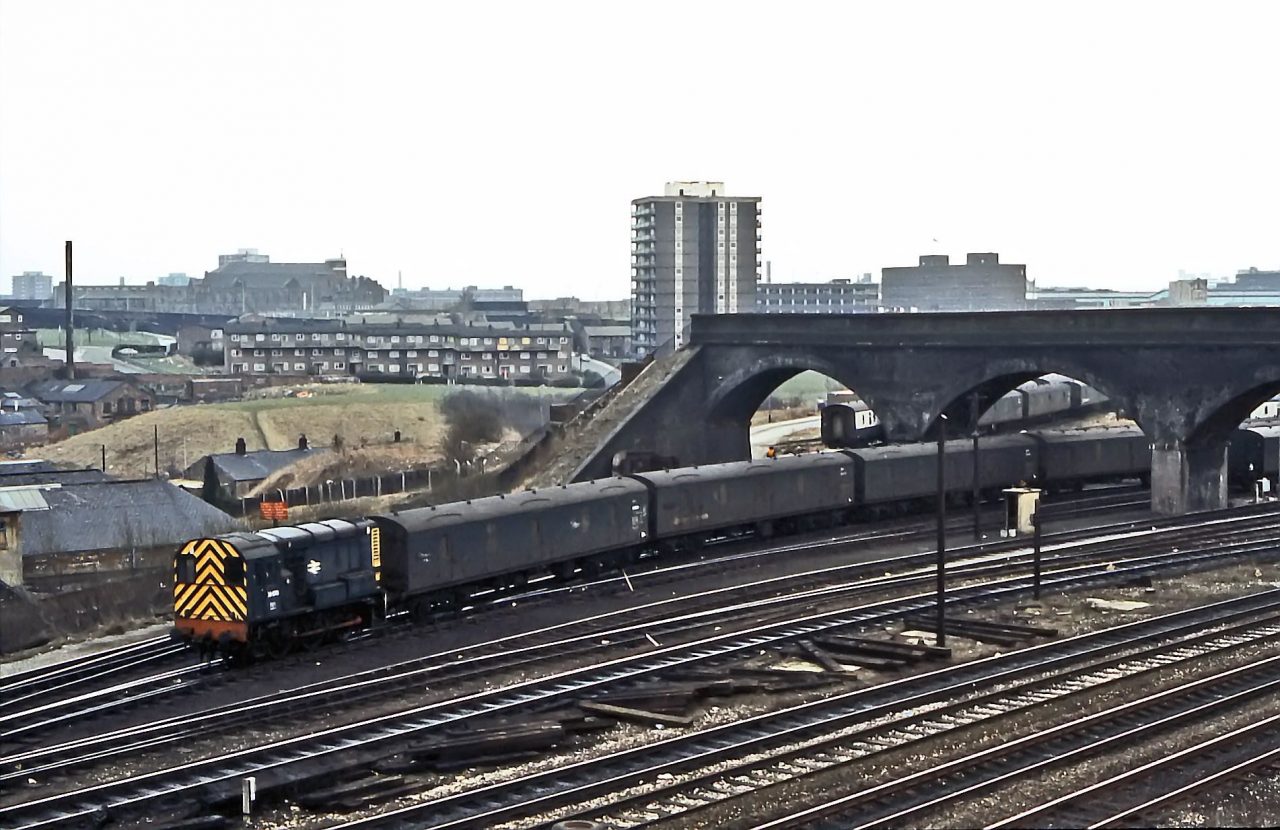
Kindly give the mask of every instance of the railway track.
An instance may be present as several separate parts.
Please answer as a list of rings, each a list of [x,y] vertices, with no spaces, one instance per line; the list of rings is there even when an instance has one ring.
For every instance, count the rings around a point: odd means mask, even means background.
[[[758,830],[789,828],[872,828],[917,826],[925,816],[935,815],[986,791],[1038,774],[1068,766],[1090,756],[1124,749],[1134,743],[1201,719],[1212,718],[1280,690],[1280,654],[1268,658],[1197,677],[1135,700],[1130,700],[1035,733],[862,790],[755,825]],[[1060,824],[1042,824],[1050,809],[1027,826],[1080,826],[1080,816],[1056,803]],[[1010,820],[1018,825],[1024,815]]]
[[[167,745],[187,745],[198,736],[232,731],[243,725],[367,701],[428,684],[439,687],[533,666],[548,659],[596,652],[602,639],[619,648],[637,644],[647,651],[651,636],[666,641],[788,606],[926,586],[933,581],[931,553],[829,568],[653,602],[486,643],[463,654],[452,651],[201,711],[154,719],[141,726],[114,730],[96,736],[49,743],[0,757],[0,784],[65,773],[72,768]],[[1230,544],[1234,535],[1272,526],[1276,517],[1256,516],[1232,519],[1221,527],[1188,527],[1133,533],[1092,545],[1069,540],[1048,545],[1049,563],[1117,562],[1158,538],[1171,546],[1199,543],[1207,545]],[[979,549],[953,563],[954,578],[976,579],[1028,568],[1028,552],[995,555]],[[14,734],[42,733],[54,724],[36,718],[10,731]],[[764,599],[741,601],[752,592],[763,594]],[[802,582],[821,586],[799,590]]]
[[[1103,687],[1280,639],[1280,590],[1174,614],[951,667],[718,726],[599,758],[566,765],[346,824],[344,828],[486,827],[530,816],[599,821],[613,829],[654,826],[679,816],[709,826],[723,826],[721,818],[699,814],[748,794],[768,800],[767,788],[849,764],[887,756],[913,744],[944,740],[969,728],[1091,694]],[[869,788],[864,801],[888,809],[912,790],[897,777],[882,789]],[[806,826],[825,815],[821,809],[797,812],[788,827]],[[609,804],[565,815],[559,807],[607,799]],[[836,826],[848,827],[850,818],[839,798],[829,808],[840,817]],[[910,816],[895,816],[891,826],[919,826]],[[991,756],[996,758],[1010,743],[996,745]],[[1271,664],[1280,679],[1279,656]],[[955,766],[965,771],[966,757]]]
[[[0,808],[0,823],[16,828],[56,826],[104,811],[113,814],[146,808],[162,800],[190,799],[199,793],[205,800],[216,802],[238,792],[241,777],[257,776],[260,789],[330,774],[335,767],[385,756],[400,742],[452,725],[584,697],[668,670],[696,665],[826,631],[878,624],[932,607],[932,593],[922,593],[889,600],[802,614],[740,631],[726,632],[641,653],[600,661],[555,674],[332,728],[154,772]],[[1273,522],[1269,527],[1251,529],[1252,540],[1224,546],[1221,538],[1206,539],[1204,548],[1178,547],[1178,551],[1120,557],[1105,554],[1106,561],[1059,567],[1045,579],[1055,590],[1087,582],[1123,580],[1169,567],[1196,567],[1245,553],[1273,552],[1280,542]],[[1026,578],[991,579],[957,589],[950,597],[955,605],[1012,598],[1028,590]]]
[[[0,679],[0,713],[29,705],[31,701],[51,694],[74,690],[156,662],[162,661],[184,650],[166,637],[158,637],[43,667],[13,674]]]
[[[161,698],[190,692],[214,675],[221,662],[194,664],[145,676],[140,670],[179,659],[183,650],[165,637],[160,637],[0,679],[0,746],[39,733],[110,714]],[[697,571],[751,566],[766,558],[838,546],[907,541],[932,534],[932,525],[925,519],[877,522],[873,528],[838,534],[824,540],[770,545],[762,549],[716,555],[726,547],[718,544],[695,560],[577,584],[561,585],[492,600],[497,603],[544,601],[562,594],[619,583],[633,578],[683,580]],[[1101,488],[1063,496],[1054,504],[1060,518],[1145,506],[1144,489],[1125,486]],[[951,520],[952,532],[970,529],[968,516]],[[378,636],[395,636],[395,632],[383,632]],[[731,543],[740,543],[742,539],[726,539]]]
[[[221,683],[233,680],[211,669],[223,668],[220,663],[195,665],[103,686],[114,667],[138,668],[150,660],[170,659],[182,651],[164,638],[148,641],[146,653],[131,654],[131,647],[96,656],[50,668],[48,681],[40,671],[31,672],[23,681],[37,688],[14,704],[8,714],[0,707],[0,746],[90,719],[97,720],[143,703],[154,704],[158,699],[191,692],[215,676]],[[762,559],[830,548],[905,540],[933,533],[917,521],[906,523],[888,523],[870,531],[834,535],[825,539],[776,544],[762,549],[724,554],[576,584],[556,587],[493,600],[497,603],[544,601],[562,594],[642,580],[647,584],[682,581],[700,570],[750,567]],[[931,562],[932,553],[855,564],[794,575],[768,583],[770,587],[790,588],[803,579],[830,578],[840,574],[880,573],[881,567],[904,567]],[[1105,508],[1128,507],[1133,496],[1145,492],[1138,488],[1106,488],[1059,503],[1075,513],[1095,505]],[[1017,543],[998,540],[986,544],[952,548],[952,555],[961,557],[990,547],[1015,548]],[[1078,530],[1047,535],[1044,540],[1049,547],[1087,534]],[[48,682],[66,673],[71,679],[63,684]],[[412,662],[439,661],[443,655],[431,655]],[[377,637],[404,635],[405,631],[383,631]],[[108,670],[95,676],[91,668],[100,665]],[[1122,530],[1133,527],[1122,523],[1105,529]],[[97,686],[91,692],[81,692],[81,685]],[[405,663],[390,669],[405,670]],[[374,638],[367,633],[356,640]],[[738,586],[739,593],[752,586]]]

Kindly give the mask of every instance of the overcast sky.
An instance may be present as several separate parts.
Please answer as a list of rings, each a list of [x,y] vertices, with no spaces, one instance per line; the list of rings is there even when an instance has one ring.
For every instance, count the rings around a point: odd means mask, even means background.
[[[1225,275],[1247,266],[1280,268],[1280,69],[1275,55],[1280,3],[712,3],[156,2],[0,1],[0,291],[13,273],[38,269],[62,277],[62,241],[76,240],[76,277],[86,282],[142,281],[177,270],[200,276],[221,253],[254,246],[278,261],[317,261],[344,253],[351,269],[394,287],[399,270],[407,287],[519,284],[530,297],[622,298],[629,293],[629,201],[658,192],[669,179],[722,179],[731,194],[763,196],[763,252],[778,281],[828,279],[914,263],[918,254],[996,251],[1043,284],[1155,289],[1185,270]]]

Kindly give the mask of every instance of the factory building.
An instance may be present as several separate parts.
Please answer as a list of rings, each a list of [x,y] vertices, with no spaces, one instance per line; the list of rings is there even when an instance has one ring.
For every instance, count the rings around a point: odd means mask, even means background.
[[[969,253],[964,264],[951,264],[947,255],[926,255],[920,257],[918,266],[882,268],[881,304],[886,311],[917,311],[921,312],[952,311],[1023,310],[1028,309],[1028,283],[1025,265],[1001,264],[997,253]]]

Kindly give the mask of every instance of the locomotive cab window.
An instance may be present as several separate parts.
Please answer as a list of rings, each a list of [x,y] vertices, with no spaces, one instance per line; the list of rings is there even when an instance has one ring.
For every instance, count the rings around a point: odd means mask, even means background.
[[[224,572],[226,583],[232,586],[239,586],[244,584],[245,573],[244,560],[239,557],[224,559]]]
[[[181,554],[177,557],[176,566],[176,579],[178,583],[189,584],[194,583],[196,579],[196,557],[191,554]]]

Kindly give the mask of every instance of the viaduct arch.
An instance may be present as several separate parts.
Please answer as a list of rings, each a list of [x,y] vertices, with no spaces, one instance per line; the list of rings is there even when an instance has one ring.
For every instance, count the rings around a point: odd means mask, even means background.
[[[1089,383],[1119,403],[1152,439],[1152,509],[1170,515],[1226,505],[1226,443],[1232,429],[1256,406],[1280,391],[1280,308],[1156,308],[1113,310],[853,315],[706,315],[693,317],[689,348],[695,353],[660,389],[631,414],[575,472],[574,481],[609,475],[610,458],[620,450],[643,450],[678,459],[681,464],[714,463],[749,458],[748,431],[751,415],[780,382],[808,368],[821,372],[854,389],[876,411],[890,441],[914,441],[930,437],[944,412],[953,423],[968,424],[971,394],[978,392],[982,409],[1022,382],[1054,371]]]

